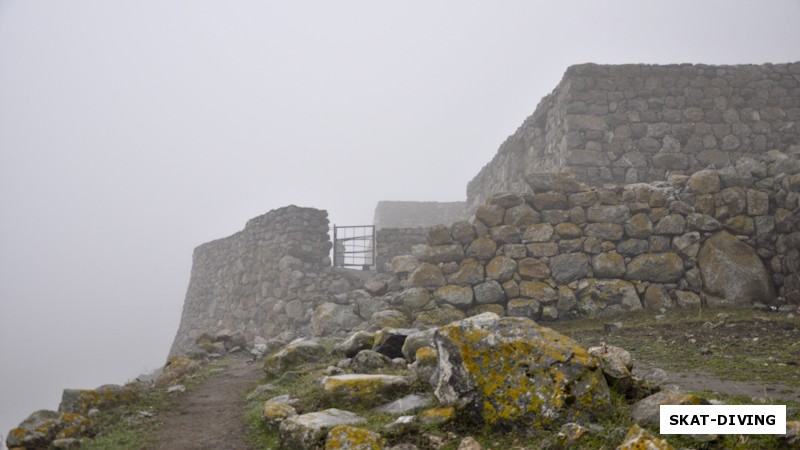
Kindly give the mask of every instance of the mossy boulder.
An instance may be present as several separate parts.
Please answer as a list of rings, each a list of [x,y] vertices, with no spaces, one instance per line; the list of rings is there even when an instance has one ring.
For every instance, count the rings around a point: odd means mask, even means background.
[[[411,378],[400,376],[373,374],[347,374],[325,377],[322,381],[324,396],[333,404],[345,404],[367,406],[372,406],[393,400],[407,393],[411,386]]]
[[[643,428],[636,424],[634,424],[629,431],[621,444],[616,448],[619,450],[637,450],[641,449],[646,450],[672,450],[673,448],[666,440],[656,437]]]
[[[6,442],[9,448],[23,448],[31,450],[51,448],[51,443],[58,439],[79,439],[83,437],[90,437],[93,433],[91,421],[82,415],[69,412],[58,412],[46,410],[40,410],[33,413],[16,428],[12,429],[7,437]]]
[[[97,408],[99,409],[123,402],[131,400],[137,395],[137,390],[129,386],[109,385],[105,385],[93,390],[71,389],[65,389],[62,394],[62,400],[59,406],[59,412],[76,413],[85,415],[90,409]]]
[[[386,440],[379,434],[368,430],[347,425],[340,425],[331,429],[328,434],[325,443],[325,450],[381,450],[385,448]]]
[[[437,331],[434,340],[439,357],[434,392],[441,403],[454,406],[488,424],[535,430],[555,427],[566,422],[587,422],[607,414],[611,408],[610,393],[598,360],[571,339],[526,318],[502,317],[487,313],[440,327]]]
[[[635,404],[631,409],[631,416],[635,422],[644,425],[656,425],[659,423],[660,405],[706,405],[710,403],[706,400],[697,396],[669,390],[665,390],[646,397]]]

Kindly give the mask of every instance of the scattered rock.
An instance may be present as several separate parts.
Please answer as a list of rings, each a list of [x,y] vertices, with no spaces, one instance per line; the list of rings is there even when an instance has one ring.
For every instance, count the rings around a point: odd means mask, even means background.
[[[616,450],[637,450],[641,449],[664,450],[672,450],[673,448],[666,440],[656,437],[637,424],[634,424],[629,431],[620,445]]]
[[[266,373],[271,376],[276,376],[285,372],[286,370],[304,363],[317,361],[326,353],[324,348],[318,341],[310,339],[301,338],[291,342],[276,353],[266,358],[263,366]]]
[[[350,374],[325,377],[322,382],[325,397],[330,401],[339,404],[349,404],[373,406],[377,403],[389,401],[405,394],[411,386],[411,381],[408,377],[388,375],[368,374]]]
[[[432,398],[426,394],[410,394],[392,402],[380,406],[374,409],[375,412],[397,415],[404,415],[428,407],[432,402]]]

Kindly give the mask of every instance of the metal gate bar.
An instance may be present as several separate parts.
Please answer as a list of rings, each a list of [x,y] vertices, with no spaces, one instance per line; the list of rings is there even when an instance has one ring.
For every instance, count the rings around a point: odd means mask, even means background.
[[[370,270],[375,264],[375,232],[374,225],[350,226],[339,226],[333,225],[333,261],[334,267],[358,267],[364,270]]]

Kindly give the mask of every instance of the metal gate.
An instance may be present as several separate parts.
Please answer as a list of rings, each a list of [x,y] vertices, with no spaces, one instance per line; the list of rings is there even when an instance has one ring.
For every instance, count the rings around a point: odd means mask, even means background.
[[[334,267],[357,267],[363,270],[370,270],[375,264],[375,229],[373,225],[359,226],[339,226],[333,225],[333,261]]]

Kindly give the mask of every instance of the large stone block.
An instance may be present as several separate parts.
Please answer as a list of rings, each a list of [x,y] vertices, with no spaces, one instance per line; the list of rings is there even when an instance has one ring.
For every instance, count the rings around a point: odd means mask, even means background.
[[[560,284],[567,284],[575,280],[586,277],[589,271],[589,260],[587,255],[583,253],[566,253],[550,257],[550,271],[554,279]]]
[[[674,253],[650,253],[637,256],[627,264],[626,279],[635,280],[648,281],[658,283],[673,283],[679,281],[683,274],[683,261],[680,256]]]
[[[747,305],[756,301],[768,304],[775,302],[775,291],[768,272],[763,263],[754,249],[726,231],[720,231],[705,241],[698,254],[698,265],[700,269],[703,281],[703,289],[707,294],[724,299],[734,304]]]

